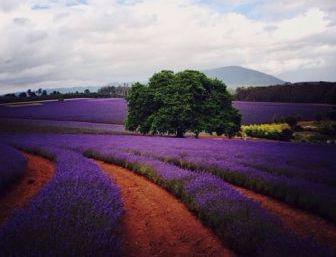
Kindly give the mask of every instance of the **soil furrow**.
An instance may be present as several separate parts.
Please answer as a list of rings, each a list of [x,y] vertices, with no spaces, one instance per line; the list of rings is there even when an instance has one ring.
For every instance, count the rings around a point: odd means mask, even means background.
[[[244,188],[239,187],[232,185],[233,187],[245,196],[255,201],[260,203],[262,207],[266,209],[275,214],[282,220],[283,224],[300,236],[315,237],[320,243],[329,245],[331,247],[336,251],[336,226],[333,224],[319,217],[301,210],[297,209],[277,200],[264,195],[259,194]]]
[[[16,209],[24,206],[29,200],[35,196],[48,181],[50,181],[54,174],[55,169],[54,164],[50,161],[44,158],[34,155],[26,153],[23,153],[27,160],[27,169],[25,173],[17,182],[10,186],[4,195],[0,197],[0,225],[4,224],[6,221],[14,211]]]
[[[223,256],[234,256],[234,254],[222,244],[216,236],[208,229],[194,216],[189,211],[183,204],[165,190],[144,178],[128,170],[115,165],[109,164],[102,162],[98,162],[102,169],[108,173],[116,182],[120,187],[125,209],[124,223],[125,235],[123,246],[125,252],[124,256],[131,257],[143,257],[158,256],[162,257],[181,256],[185,257],[192,256],[214,256],[218,257]]]

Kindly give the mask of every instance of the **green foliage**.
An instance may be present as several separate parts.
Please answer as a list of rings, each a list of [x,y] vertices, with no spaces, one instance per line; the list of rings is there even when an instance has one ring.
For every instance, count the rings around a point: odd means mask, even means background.
[[[317,127],[318,129],[317,131],[322,134],[329,136],[333,136],[336,137],[336,121],[323,121],[325,122],[320,122]]]
[[[103,95],[110,96],[114,96],[116,93],[116,87],[114,86],[105,86],[101,88],[98,91],[98,93]]]
[[[242,126],[242,131],[243,135],[252,137],[279,140],[290,140],[292,137],[293,132],[292,131],[288,125],[288,124],[283,123],[281,124],[266,124],[254,125]]]
[[[298,123],[299,120],[300,119],[294,116],[289,116],[285,118],[285,122],[293,129],[295,129]]]
[[[128,130],[133,131],[138,130],[142,133],[149,133],[151,124],[150,124],[149,120],[151,114],[151,110],[155,108],[156,103],[153,92],[148,87],[144,85],[139,83],[135,83],[132,88],[127,98],[128,102],[128,115],[125,126]]]
[[[336,106],[334,106],[331,111],[327,113],[327,118],[331,120],[336,121]]]
[[[330,120],[322,120],[318,121],[308,121],[300,122],[299,125],[302,129],[301,131],[296,131],[293,136],[294,141],[300,142],[319,143],[336,143],[336,121]]]
[[[220,81],[216,79],[211,79],[200,72],[191,70],[188,70],[174,74],[172,71],[162,71],[153,75],[150,79],[148,85],[143,85],[137,82],[131,89],[127,97],[129,113],[126,122],[126,129],[133,131],[138,131],[142,133],[163,134],[173,134],[181,138],[188,131],[193,132],[197,137],[200,132],[204,131],[211,133],[215,132],[219,135],[223,134],[231,137],[237,133],[240,128],[241,116],[236,109],[232,108],[232,97],[228,92],[225,85]]]

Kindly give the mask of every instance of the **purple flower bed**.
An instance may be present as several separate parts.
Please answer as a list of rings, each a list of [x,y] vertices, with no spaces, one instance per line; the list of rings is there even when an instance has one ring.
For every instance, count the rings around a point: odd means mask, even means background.
[[[246,175],[247,181],[255,185],[254,190],[258,191],[260,185],[266,185],[269,190],[279,193],[288,186],[294,189],[299,188],[299,193],[309,202],[312,195],[315,201],[324,191],[331,193],[326,200],[332,208],[336,193],[327,186],[322,184],[313,184],[303,179],[299,180],[251,168],[244,170],[245,164],[234,165],[237,161],[246,162],[251,157],[260,160],[264,157],[266,166],[271,169],[273,156],[279,150],[288,152],[277,153],[276,158],[281,158],[291,171],[295,172],[296,168],[311,164],[317,169],[331,170],[335,163],[335,148],[331,146],[294,144],[285,143],[226,140],[221,141],[132,136],[73,135],[47,135],[32,134],[28,135],[6,135],[5,140],[10,143],[24,145],[32,145],[36,148],[47,147],[53,149],[61,148],[68,149],[124,166],[141,174],[171,191],[177,196],[225,241],[230,243],[231,247],[237,252],[245,256],[332,256],[327,249],[308,239],[299,239],[290,232],[284,229],[279,219],[265,210],[258,204],[241,195],[223,180],[227,180],[240,185],[241,174]],[[198,166],[194,166],[194,171],[176,166],[184,166],[186,160],[192,164],[205,165],[212,163],[224,165],[223,174],[231,174],[237,181],[229,179],[219,174],[223,179],[208,173],[212,170],[199,171]],[[155,158],[145,156],[146,154],[157,157],[174,158],[179,161],[172,165]],[[311,157],[304,165],[301,160],[307,152],[315,157]],[[234,167],[238,170],[226,171],[228,167]],[[271,184],[275,181],[281,181],[277,184]],[[315,185],[307,189],[306,185]],[[265,148],[271,149],[268,154]],[[320,156],[314,156],[318,151]]]
[[[120,232],[120,220],[123,214],[123,208],[118,187],[93,162],[85,158],[81,154],[54,147],[41,147],[43,141],[20,145],[25,149],[49,156],[53,156],[57,163],[57,169],[54,177],[26,207],[17,211],[13,216],[0,230],[0,256],[120,256],[121,243]]]
[[[0,118],[1,127],[10,127],[12,131],[19,130],[23,128],[27,129],[31,128],[36,130],[37,129],[48,131],[53,133],[57,132],[64,133],[62,132],[73,133],[86,133],[109,134],[121,134],[132,133],[125,131],[124,125],[114,124],[98,123],[75,121],[68,121],[50,120],[36,119],[14,118]]]
[[[202,169],[213,173],[227,181],[276,198],[285,202],[315,213],[336,223],[336,190],[335,186],[336,176],[336,147],[332,145],[321,145],[299,144],[282,142],[229,140],[208,140],[182,139],[158,137],[126,136],[80,135],[33,135],[31,136],[17,136],[15,142],[34,141],[43,138],[43,142],[54,146],[69,147],[82,152],[93,147],[101,150],[114,148],[126,151],[140,152],[138,154],[147,154],[164,159],[182,167],[197,170]],[[319,178],[314,182],[314,178]]]
[[[78,121],[104,123],[108,123],[123,124],[127,113],[127,107],[125,99],[115,98],[110,98],[108,99],[94,99],[66,100],[63,102],[52,101],[54,102],[45,102],[40,105],[32,106],[12,107],[0,106],[0,117],[13,118],[43,119],[55,120]]]
[[[232,141],[228,140],[219,142],[207,140],[203,141],[191,140],[183,141],[176,139],[171,139],[164,142],[160,139],[151,141],[140,137],[126,143],[118,142],[119,147],[125,147],[126,150],[135,152],[141,155],[150,155],[169,162],[184,168],[207,171],[216,175],[231,183],[274,197],[287,203],[320,215],[336,223],[336,175],[334,171],[336,167],[336,150],[334,146],[318,146],[270,142]]]
[[[52,101],[54,102],[45,102],[40,105],[32,106],[12,107],[0,106],[0,117],[13,118],[43,119],[54,120],[81,121],[90,122],[123,124],[127,115],[127,102],[123,99],[107,99],[86,99],[66,100],[63,102]],[[256,102],[244,102],[234,101],[232,105],[240,111],[243,116],[243,124],[272,123],[274,119],[294,115],[298,115],[305,120],[314,120],[316,115],[320,113],[325,113],[331,110],[332,105],[316,104],[274,103]]]
[[[7,145],[1,144],[0,145],[0,196],[8,186],[14,182],[24,174],[26,170],[27,162],[25,158],[19,151],[12,147]]]
[[[233,103],[234,107],[238,109],[242,115],[242,124],[251,124],[270,123],[277,119],[284,117],[291,116],[300,116],[304,120],[315,120],[317,114],[324,114],[332,109],[332,105],[324,104],[318,104],[296,103],[284,103],[262,102],[252,102],[234,101]]]
[[[92,149],[85,152],[87,156],[113,163],[123,166],[143,175],[172,192],[177,196],[209,226],[213,228],[217,235],[230,245],[238,254],[245,256],[314,256],[332,256],[331,251],[315,242],[311,239],[300,239],[283,227],[280,219],[270,213],[264,209],[257,203],[250,200],[242,195],[228,184],[219,178],[208,173],[200,172],[195,172],[177,167],[148,157],[138,156],[120,151],[115,149],[111,150]]]
[[[332,145],[321,145],[299,144],[282,142],[230,140],[204,140],[133,136],[71,135],[32,135],[28,136],[7,137],[18,142],[28,142],[43,139],[43,142],[54,146],[69,147],[82,152],[93,147],[101,150],[114,148],[126,151],[131,151],[154,156],[171,162],[182,167],[197,170],[202,169],[213,173],[227,181],[273,197],[298,207],[315,213],[336,223],[336,190],[335,186],[336,176],[336,147]]]

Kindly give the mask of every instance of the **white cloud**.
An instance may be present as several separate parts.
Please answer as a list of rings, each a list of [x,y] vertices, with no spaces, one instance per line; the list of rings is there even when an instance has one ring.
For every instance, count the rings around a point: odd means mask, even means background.
[[[45,1],[29,0],[25,1],[0,1],[0,32],[2,36],[0,43],[0,92],[11,91],[31,87],[65,86],[87,84],[98,84],[121,80],[128,81],[137,79],[141,80],[161,69],[184,69],[188,68],[201,69],[230,65],[242,65],[275,74],[283,74],[288,71],[306,68],[322,68],[334,65],[336,54],[336,19],[331,16],[329,10],[333,11],[336,4],[327,1],[319,6],[300,1],[295,5],[286,0],[281,2],[292,12],[292,16],[269,20],[249,18],[249,15],[235,11],[223,12],[193,0],[175,0],[113,1],[103,0],[79,1],[69,0],[57,1],[53,0]],[[265,4],[257,8],[275,12],[277,7]],[[239,1],[235,4],[240,4],[245,1]]]

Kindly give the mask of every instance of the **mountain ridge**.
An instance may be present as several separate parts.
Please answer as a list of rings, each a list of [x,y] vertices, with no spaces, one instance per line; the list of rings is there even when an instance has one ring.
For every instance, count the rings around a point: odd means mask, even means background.
[[[221,67],[212,69],[200,70],[208,76],[212,78],[217,78],[223,81],[228,87],[228,89],[234,91],[237,87],[256,86],[265,86],[283,84],[287,82],[276,77],[256,70],[246,68],[239,66],[225,66]],[[88,89],[92,92],[97,92],[100,87],[104,86],[93,85],[91,86],[83,86],[46,88],[48,94],[54,91],[58,91],[62,93],[67,93],[84,92],[85,89]],[[113,85],[117,86],[124,83],[118,82],[112,82],[106,85]],[[23,91],[19,91],[15,93],[18,94]],[[124,82],[127,84],[132,84],[129,82]],[[148,83],[148,79],[146,82],[142,81],[144,83]]]
[[[235,88],[243,86],[266,86],[286,83],[286,82],[274,76],[255,70],[238,66],[224,66],[224,67],[202,70],[206,75],[212,78],[216,78],[221,80],[230,88]]]

